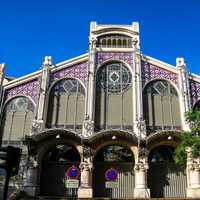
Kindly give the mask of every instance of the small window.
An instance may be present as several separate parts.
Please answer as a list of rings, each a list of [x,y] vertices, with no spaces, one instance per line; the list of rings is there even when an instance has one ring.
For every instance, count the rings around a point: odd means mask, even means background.
[[[131,48],[132,46],[131,37],[129,37],[124,35],[112,34],[114,35],[110,35],[102,36],[98,38],[97,47],[112,48]]]

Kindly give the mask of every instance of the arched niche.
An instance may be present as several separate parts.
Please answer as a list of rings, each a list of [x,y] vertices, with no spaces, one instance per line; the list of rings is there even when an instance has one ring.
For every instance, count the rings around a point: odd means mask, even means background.
[[[133,198],[134,194],[135,179],[134,174],[134,162],[135,164],[134,156],[130,148],[124,145],[116,144],[111,144],[111,143],[105,146],[104,146],[98,150],[95,155],[93,162],[94,167],[93,174],[93,179],[94,197],[104,197],[118,199],[122,199]],[[107,188],[106,184],[107,180],[108,182],[106,174],[108,170],[112,170],[117,171],[118,176],[116,181],[118,185],[116,188]]]
[[[98,69],[96,77],[96,99],[95,121],[96,129],[99,130],[113,128],[132,130],[132,111],[133,107],[132,100],[132,78],[131,73],[127,67],[121,62],[114,61],[105,64]]]
[[[51,89],[49,96],[49,100],[47,116],[47,122],[46,126],[49,128],[63,128],[70,129],[76,131],[80,131],[82,128],[82,123],[84,118],[85,106],[85,92],[84,88],[80,82],[76,79],[68,78],[69,79],[64,79],[60,80],[54,84],[54,85]]]
[[[176,164],[174,158],[175,147],[174,146],[168,145],[162,144],[164,145],[159,145],[154,148],[150,151],[148,159],[149,167],[147,178],[148,186],[149,189],[150,187],[151,197],[154,198],[183,198],[186,196],[186,192],[187,182],[186,173],[184,168]]]
[[[75,188],[68,188],[66,187],[66,183],[67,179],[69,179],[66,175],[67,170],[71,167],[74,166],[78,168],[79,168],[80,160],[80,155],[77,149],[72,145],[65,143],[60,142],[62,143],[58,144],[57,144],[49,149],[44,156],[42,160],[41,170],[40,181],[40,195],[45,196],[57,196],[71,198],[77,198],[77,189]]]
[[[3,138],[2,139],[3,144],[17,145],[22,144],[22,140],[23,140],[25,135],[29,135],[31,131],[32,121],[34,117],[34,113],[35,107],[34,103],[27,97],[25,96],[18,96],[13,98],[6,103],[4,107],[2,119],[2,123],[1,127],[2,133]]]
[[[155,80],[150,82],[145,86],[145,87],[143,91],[143,104],[144,118],[146,122],[147,126],[147,130],[149,134],[150,133],[157,131],[155,130],[169,130],[180,129],[181,127],[180,105],[177,91],[175,88],[169,81],[165,80]]]

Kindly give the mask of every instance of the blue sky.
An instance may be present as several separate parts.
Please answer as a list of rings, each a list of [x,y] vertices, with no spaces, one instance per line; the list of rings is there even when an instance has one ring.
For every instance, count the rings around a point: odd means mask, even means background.
[[[17,77],[39,70],[44,56],[49,55],[53,56],[54,64],[87,52],[88,46],[89,25],[91,20],[103,24],[130,24],[134,21],[139,21],[140,25],[141,39],[141,48],[143,53],[174,65],[176,57],[184,57],[187,61],[189,70],[200,75],[200,1],[198,0],[142,0],[76,0],[39,0],[30,1],[20,0],[5,0],[0,1],[0,62],[5,62],[7,66],[6,71],[7,75]]]

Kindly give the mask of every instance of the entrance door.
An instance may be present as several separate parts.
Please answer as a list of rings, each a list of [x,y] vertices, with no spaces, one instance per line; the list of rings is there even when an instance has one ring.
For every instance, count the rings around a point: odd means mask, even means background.
[[[179,198],[187,196],[186,195],[186,191],[187,183],[185,170],[179,166],[175,163],[173,158],[174,148],[173,148],[169,146],[159,146],[150,152],[149,159],[148,181],[148,186],[150,189],[151,193],[151,197],[159,198],[174,198],[179,197]]]
[[[114,145],[111,146],[108,146],[100,150],[97,154],[94,161],[93,181],[94,193],[94,197],[102,197],[113,198],[118,199],[133,198],[134,194],[134,185],[135,180],[134,173],[134,159],[131,151],[125,147]],[[117,180],[113,181],[107,180],[106,173],[106,172],[111,169],[116,170],[116,171],[118,175]],[[113,188],[108,186],[107,183],[110,183],[111,181],[111,185],[115,185]]]
[[[40,187],[40,192],[42,196],[60,196],[70,198],[76,198],[77,196],[77,192],[78,188],[67,188],[66,184],[66,180],[70,178],[65,175],[67,171],[70,167],[74,166],[78,167],[80,162],[80,157],[78,152],[74,147],[67,145],[59,145],[50,150],[44,158],[42,164],[41,180]]]

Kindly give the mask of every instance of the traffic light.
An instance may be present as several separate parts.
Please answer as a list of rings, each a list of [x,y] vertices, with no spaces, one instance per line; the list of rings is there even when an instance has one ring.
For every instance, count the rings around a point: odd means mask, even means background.
[[[19,169],[19,165],[21,157],[21,149],[16,147],[10,146],[6,146],[8,147],[0,147],[0,168],[4,168],[9,175],[9,176],[13,176],[17,174]]]

